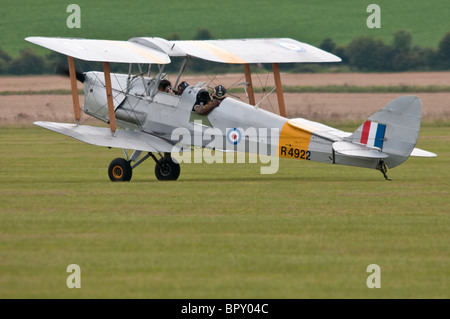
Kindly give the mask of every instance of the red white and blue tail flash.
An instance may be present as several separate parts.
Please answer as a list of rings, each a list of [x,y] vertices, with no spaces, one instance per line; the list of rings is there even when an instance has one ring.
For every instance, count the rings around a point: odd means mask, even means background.
[[[381,149],[383,146],[386,128],[386,125],[370,121],[366,121],[363,125],[363,128],[361,136],[360,143],[365,145],[377,147]]]

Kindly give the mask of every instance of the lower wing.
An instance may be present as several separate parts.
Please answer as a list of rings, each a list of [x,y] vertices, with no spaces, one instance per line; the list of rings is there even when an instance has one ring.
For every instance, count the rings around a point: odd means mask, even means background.
[[[144,132],[129,130],[117,130],[113,136],[109,128],[103,127],[98,127],[65,123],[60,123],[39,121],[33,123],[36,125],[68,136],[89,144],[113,148],[130,149],[151,152],[178,152],[179,148],[176,146],[161,138]]]

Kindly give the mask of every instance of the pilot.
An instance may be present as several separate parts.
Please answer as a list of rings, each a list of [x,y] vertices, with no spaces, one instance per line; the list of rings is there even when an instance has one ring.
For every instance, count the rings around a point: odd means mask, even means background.
[[[223,85],[220,85],[216,86],[212,94],[212,98],[215,99],[219,100],[220,102],[227,97],[226,95],[227,91],[225,87]]]
[[[169,80],[163,79],[160,83],[158,87],[158,90],[162,92],[169,93],[173,93],[171,85],[171,82]]]
[[[176,94],[181,96],[184,91],[189,85],[187,82],[184,81],[182,82],[178,85]]]
[[[197,97],[196,102],[193,109],[197,114],[202,115],[208,115],[212,110],[220,105],[220,100],[212,98],[207,90],[202,89],[197,93]]]

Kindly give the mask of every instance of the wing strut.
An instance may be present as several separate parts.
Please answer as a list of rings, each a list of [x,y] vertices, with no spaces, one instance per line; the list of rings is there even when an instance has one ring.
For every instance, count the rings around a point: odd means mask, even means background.
[[[74,109],[74,114],[76,122],[79,123],[81,116],[80,106],[79,99],[77,84],[76,73],[75,67],[74,58],[70,56],[68,56],[68,61],[70,80],[72,92],[73,105]]]
[[[276,87],[278,103],[279,107],[280,115],[284,117],[286,117],[286,113],[285,104],[281,79],[279,65],[278,63],[273,63],[272,66],[274,77]]]
[[[105,84],[107,99],[109,118],[110,129],[112,133],[115,133],[116,129],[116,122],[114,106],[113,102],[112,89],[110,70],[110,67],[109,62],[103,62],[104,74],[105,80]]]
[[[253,87],[252,81],[250,68],[249,64],[244,64],[244,69],[246,81],[248,85],[247,87],[249,100],[249,104],[253,105],[254,106],[256,105]]]

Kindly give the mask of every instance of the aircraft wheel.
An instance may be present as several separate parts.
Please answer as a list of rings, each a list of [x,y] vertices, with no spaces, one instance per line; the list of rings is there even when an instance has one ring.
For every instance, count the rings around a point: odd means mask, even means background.
[[[180,174],[180,165],[172,160],[168,160],[163,158],[158,161],[158,164],[155,165],[155,174],[158,180],[177,180]]]
[[[117,181],[130,181],[132,176],[132,169],[129,161],[126,160],[122,158],[115,158],[110,164],[108,169],[108,173],[110,180],[114,182]]]

